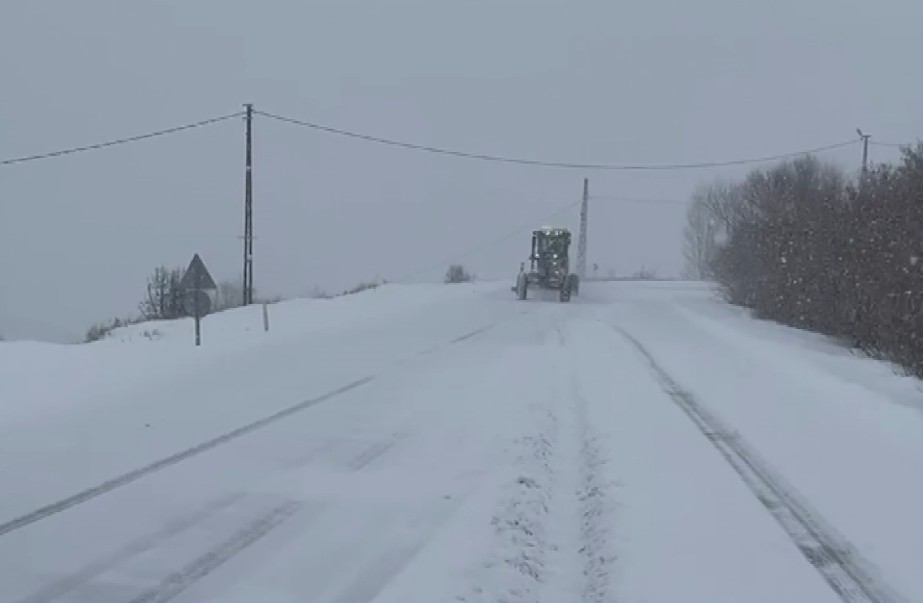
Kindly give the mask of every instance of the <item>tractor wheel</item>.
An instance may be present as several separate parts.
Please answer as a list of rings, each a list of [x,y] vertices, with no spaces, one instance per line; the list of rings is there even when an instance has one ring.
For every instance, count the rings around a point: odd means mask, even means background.
[[[579,276],[575,273],[570,273],[567,277],[567,282],[570,289],[572,295],[579,295],[580,283]]]
[[[524,273],[520,273],[517,278],[516,287],[516,292],[518,300],[523,300],[527,299],[528,281],[527,277]]]
[[[560,302],[569,302],[571,297],[571,293],[570,284],[567,280],[562,285],[560,291]]]

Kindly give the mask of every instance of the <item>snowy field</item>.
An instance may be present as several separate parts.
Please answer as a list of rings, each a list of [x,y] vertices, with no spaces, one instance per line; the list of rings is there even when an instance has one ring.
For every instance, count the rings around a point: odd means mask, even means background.
[[[923,601],[923,480],[923,399],[918,382],[812,335],[757,320],[714,299],[703,284],[676,282],[587,283],[570,305],[544,300],[515,301],[507,283],[441,286],[392,285],[332,300],[296,300],[270,306],[270,332],[264,332],[259,306],[208,316],[203,322],[203,346],[195,349],[191,320],[126,327],[100,342],[75,347],[0,341],[0,601],[14,603],[166,602],[373,603],[614,601],[656,603]]]

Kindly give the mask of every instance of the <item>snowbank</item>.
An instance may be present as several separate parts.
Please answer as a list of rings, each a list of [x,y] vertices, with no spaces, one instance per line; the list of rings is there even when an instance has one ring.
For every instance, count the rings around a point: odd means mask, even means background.
[[[224,358],[257,349],[285,345],[309,336],[318,337],[334,334],[344,338],[387,322],[389,316],[407,315],[432,304],[445,304],[496,289],[497,285],[488,284],[412,285],[388,284],[355,294],[329,299],[295,299],[269,305],[270,332],[263,331],[262,307],[258,305],[232,309],[205,317],[201,322],[202,347],[194,347],[194,322],[191,318],[145,322],[115,329],[105,339],[87,344],[56,344],[36,342],[0,342],[0,424],[35,416],[104,397],[130,393],[142,387],[155,387],[171,374],[218,363]]]

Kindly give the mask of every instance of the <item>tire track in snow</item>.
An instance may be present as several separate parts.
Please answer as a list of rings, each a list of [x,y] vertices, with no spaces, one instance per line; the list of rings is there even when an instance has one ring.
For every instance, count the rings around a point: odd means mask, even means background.
[[[489,330],[494,327],[497,323],[493,323],[479,328],[462,335],[451,340],[450,343],[453,344],[463,342]]]
[[[151,474],[167,468],[260,429],[296,413],[363,386],[374,380],[376,376],[367,376],[319,396],[297,404],[187,449],[134,470],[95,486],[4,523],[0,525],[0,537],[114,490],[120,488]]]
[[[104,482],[0,524],[0,538],[14,531],[40,521],[145,477],[237,439],[306,409],[364,386],[376,379],[377,375],[369,375],[316,397],[299,403],[198,444],[192,447],[133,470]],[[500,323],[492,323],[450,340],[450,344],[461,343],[493,328]],[[424,351],[430,353],[438,350],[439,346]]]
[[[609,571],[613,558],[609,556],[609,530],[606,526],[608,513],[607,502],[607,488],[601,479],[600,471],[604,462],[597,436],[593,433],[588,416],[587,401],[583,395],[575,378],[573,384],[573,395],[575,403],[576,424],[580,448],[580,486],[577,493],[580,503],[581,519],[580,534],[582,545],[579,552],[582,557],[583,573],[583,583],[582,602],[600,603],[610,598]]]
[[[533,603],[540,600],[548,578],[549,554],[555,549],[549,538],[548,522],[554,487],[553,465],[557,451],[558,421],[554,413],[544,405],[534,404],[530,406],[533,416],[526,419],[539,422],[534,432],[516,440],[515,445],[520,450],[513,469],[515,477],[506,483],[490,524],[493,531],[493,543],[487,560],[474,570],[474,583],[466,594],[456,596],[454,600],[469,603]]]
[[[302,508],[303,502],[288,501],[248,525],[217,547],[204,554],[180,570],[168,576],[158,585],[130,601],[130,603],[164,603],[174,598],[267,534]]]
[[[503,513],[494,518],[493,525],[502,539],[512,546],[512,553],[504,560],[508,565],[537,585],[543,584],[546,580],[546,572],[550,543],[547,536],[547,517],[549,513],[554,480],[551,464],[556,451],[558,426],[557,418],[547,409],[545,413],[546,428],[543,432],[523,438],[523,443],[527,449],[525,461],[531,466],[520,474],[516,481],[513,494],[509,499]],[[534,590],[526,586],[527,592]]]
[[[91,562],[78,571],[52,583],[25,598],[19,599],[16,603],[50,603],[79,588],[126,559],[140,555],[153,549],[170,538],[198,524],[208,517],[228,507],[243,498],[243,494],[235,493],[210,502],[202,508],[191,513],[172,520],[155,533],[138,539],[117,550],[110,555]]]
[[[354,580],[331,592],[331,596],[323,598],[330,603],[372,603],[378,601],[378,597],[405,568],[411,565],[418,554],[431,544],[433,536],[460,507],[470,491],[467,487],[457,493],[457,497],[436,496],[432,498],[408,517],[408,522],[389,538],[386,546],[379,545],[372,555],[366,559],[358,558],[350,559],[355,576]]]
[[[533,433],[516,441],[520,449],[514,475],[508,484],[492,521],[496,554],[483,566],[477,576],[477,585],[465,596],[456,597],[457,601],[518,603],[561,600],[597,603],[610,599],[609,572],[612,559],[609,555],[607,489],[602,477],[603,454],[590,424],[587,400],[580,389],[576,372],[554,371],[555,386],[546,402],[531,405],[532,415],[538,422]],[[543,333],[543,339],[550,343],[555,359],[567,346],[566,336],[559,327],[548,333]]]
[[[409,436],[405,433],[396,433],[388,440],[372,444],[350,459],[347,463],[348,467],[355,471],[359,471],[376,460],[395,447],[403,440]]]
[[[904,599],[872,572],[871,565],[846,541],[834,532],[817,513],[808,509],[807,504],[767,466],[738,434],[727,429],[719,419],[701,406],[692,394],[682,388],[660,365],[649,351],[637,339],[624,329],[613,326],[623,337],[629,341],[648,362],[654,375],[663,389],[712,443],[791,538],[807,560],[821,575],[845,603],[903,603]]]
[[[610,568],[615,556],[610,556],[607,521],[610,512],[607,493],[608,485],[603,482],[601,471],[604,462],[604,456],[599,444],[599,439],[593,429],[589,416],[589,403],[581,387],[576,368],[571,360],[570,375],[570,407],[573,423],[571,431],[574,449],[571,468],[576,474],[573,494],[576,498],[579,518],[576,555],[577,559],[576,565],[581,568],[580,589],[580,601],[587,603],[597,603],[611,599],[609,582]],[[567,339],[562,330],[557,328],[559,344],[566,348]]]

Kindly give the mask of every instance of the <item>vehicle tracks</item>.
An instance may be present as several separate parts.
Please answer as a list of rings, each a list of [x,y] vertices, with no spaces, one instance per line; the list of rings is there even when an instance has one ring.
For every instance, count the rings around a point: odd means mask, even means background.
[[[143,554],[155,548],[164,542],[193,527],[211,515],[229,507],[243,498],[243,494],[235,493],[210,502],[202,508],[170,521],[154,533],[140,538],[102,558],[91,562],[75,573],[52,583],[38,591],[17,601],[17,603],[50,603],[87,584],[97,577],[126,559]]]
[[[299,501],[287,501],[244,527],[218,546],[202,555],[186,566],[168,576],[153,588],[132,599],[129,603],[164,603],[174,598],[182,592],[206,576],[267,534],[302,508],[303,503]]]
[[[895,592],[873,573],[871,566],[854,548],[825,523],[818,513],[809,509],[791,487],[783,484],[783,480],[768,467],[738,433],[730,430],[714,415],[700,405],[693,395],[681,387],[663,368],[641,342],[624,329],[613,326],[648,362],[652,372],[663,389],[721,454],[790,537],[810,564],[814,567],[845,603],[902,603],[906,600]]]
[[[187,449],[156,461],[105,482],[6,522],[0,525],[0,537],[114,490],[120,488],[151,474],[162,470],[234,440],[282,419],[333,398],[365,385],[374,380],[376,376],[367,376],[314,398],[302,402]]]
[[[611,599],[611,565],[615,558],[610,553],[610,530],[608,526],[612,521],[609,494],[610,484],[604,480],[603,469],[606,458],[598,433],[593,426],[590,400],[585,394],[577,373],[578,367],[572,356],[564,353],[571,361],[569,393],[572,439],[572,464],[577,467],[573,494],[577,499],[577,511],[579,518],[577,545],[578,564],[582,569],[580,600],[586,603],[600,603]],[[559,347],[566,347],[569,340],[561,328],[556,328]]]
[[[502,601],[512,603],[561,600],[598,603],[611,599],[610,573],[612,560],[607,524],[610,520],[610,500],[602,469],[606,459],[591,421],[591,401],[584,394],[573,368],[553,367],[558,377],[546,400],[531,404],[528,409],[531,428],[517,440],[514,467],[505,485],[492,520],[494,549],[477,574],[477,579],[465,595],[456,596],[456,600],[473,602]],[[568,346],[566,334],[558,327],[540,336],[558,358],[559,350]]]
[[[607,526],[608,522],[607,493],[608,485],[602,481],[601,468],[605,461],[598,439],[591,425],[588,409],[588,403],[575,378],[572,386],[576,427],[579,445],[579,461],[580,473],[577,494],[580,504],[580,539],[581,545],[579,551],[583,561],[583,583],[582,601],[589,603],[602,603],[610,598],[610,568],[613,558],[609,556],[608,546],[609,530]]]
[[[368,375],[318,396],[293,405],[191,447],[138,468],[12,519],[0,524],[0,538],[10,533],[40,521],[129,484],[147,476],[187,460],[277,422],[285,418],[364,386],[377,379],[378,375]],[[449,340],[450,345],[469,340],[497,326],[500,323],[494,322]],[[424,351],[433,352],[438,351],[439,345]]]

